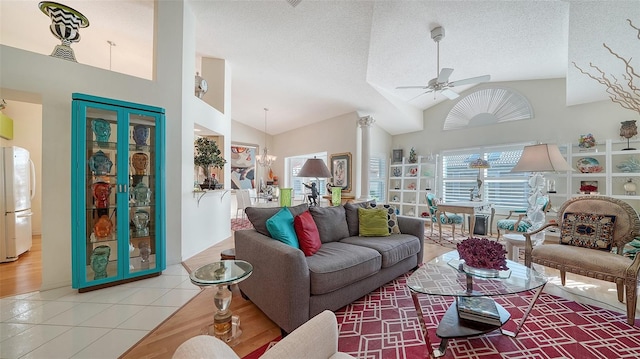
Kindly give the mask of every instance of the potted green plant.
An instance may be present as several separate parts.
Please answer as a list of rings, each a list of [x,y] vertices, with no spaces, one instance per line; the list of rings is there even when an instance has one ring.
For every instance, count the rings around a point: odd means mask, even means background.
[[[217,184],[215,179],[211,177],[210,168],[223,168],[227,161],[221,156],[221,152],[214,140],[204,137],[200,137],[195,140],[194,145],[195,149],[194,154],[194,165],[202,168],[205,176],[204,182],[199,186],[203,189],[215,189]]]

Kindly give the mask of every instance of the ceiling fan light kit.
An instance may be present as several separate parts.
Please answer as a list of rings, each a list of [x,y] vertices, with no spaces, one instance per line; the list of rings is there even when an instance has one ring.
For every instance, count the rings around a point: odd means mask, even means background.
[[[444,68],[440,69],[440,58],[439,43],[445,36],[445,31],[443,27],[438,26],[431,29],[431,37],[437,46],[437,77],[430,80],[427,85],[419,86],[400,86],[395,89],[419,89],[428,90],[409,100],[410,101],[424,94],[432,92],[434,93],[434,100],[437,92],[438,92],[449,99],[456,99],[460,95],[451,89],[452,87],[486,82],[490,80],[490,75],[486,75],[470,78],[449,82],[449,77],[455,69],[449,68]]]

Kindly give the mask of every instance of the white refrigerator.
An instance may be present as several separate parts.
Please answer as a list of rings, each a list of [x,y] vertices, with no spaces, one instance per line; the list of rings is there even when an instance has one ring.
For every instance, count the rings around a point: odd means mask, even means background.
[[[4,215],[0,223],[0,262],[16,261],[21,254],[31,249],[32,243],[32,220],[31,201],[35,194],[35,169],[28,150],[18,147],[0,147],[0,214]]]

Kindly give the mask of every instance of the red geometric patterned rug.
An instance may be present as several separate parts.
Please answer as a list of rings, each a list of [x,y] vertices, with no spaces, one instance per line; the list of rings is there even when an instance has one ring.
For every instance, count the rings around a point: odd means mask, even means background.
[[[516,338],[505,336],[496,331],[477,337],[450,340],[444,358],[473,359],[521,358],[525,359],[568,358],[591,359],[616,358],[640,358],[640,319],[636,319],[636,326],[628,325],[624,314],[568,300],[560,297],[542,293]],[[410,291],[406,286],[406,275],[393,281],[336,312],[339,329],[338,349],[357,358],[368,359],[400,359],[429,358],[423,335],[420,329]],[[452,297],[421,295],[420,300],[432,350],[437,347],[441,340],[434,334],[440,319],[453,301]],[[514,331],[531,299],[531,292],[495,298],[513,317],[503,328]],[[271,345],[275,344],[277,338],[244,358],[258,358]]]
[[[444,358],[492,359],[501,358],[640,358],[640,319],[636,319],[636,326],[627,325],[625,315],[593,306],[585,305],[559,297],[542,293],[516,338],[505,336],[498,331],[472,338],[450,340]],[[403,276],[336,312],[339,325],[339,350],[360,358],[425,358],[425,342],[416,315],[410,291],[406,286],[406,276]],[[440,341],[435,332],[440,319],[453,301],[452,297],[421,295],[420,301],[431,344],[436,348]],[[513,317],[503,328],[514,331],[531,298],[531,293],[495,298]]]
[[[231,221],[231,230],[233,231],[245,229],[253,229],[253,227],[251,223],[248,219],[242,218],[238,219],[232,218]]]

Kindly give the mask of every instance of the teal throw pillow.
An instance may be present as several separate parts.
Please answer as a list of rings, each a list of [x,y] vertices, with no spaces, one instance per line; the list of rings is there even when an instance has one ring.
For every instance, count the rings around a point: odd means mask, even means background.
[[[384,236],[389,236],[390,234],[387,222],[387,210],[383,209],[372,209],[358,208],[359,230],[359,235],[364,237],[373,236],[379,237]]]
[[[266,221],[266,226],[271,237],[295,248],[300,248],[299,243],[294,226],[294,217],[288,208],[284,207]]]

